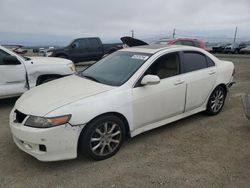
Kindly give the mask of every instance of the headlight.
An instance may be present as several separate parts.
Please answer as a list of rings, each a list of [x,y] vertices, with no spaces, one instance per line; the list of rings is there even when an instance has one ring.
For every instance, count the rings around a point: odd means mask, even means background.
[[[68,64],[69,69],[73,72],[76,72],[76,69],[74,64],[73,63],[69,63],[71,64]]]
[[[71,115],[66,115],[64,116],[55,117],[49,118],[43,117],[31,116],[27,119],[24,125],[26,126],[40,128],[48,128],[52,127],[57,126],[68,123],[71,117]]]

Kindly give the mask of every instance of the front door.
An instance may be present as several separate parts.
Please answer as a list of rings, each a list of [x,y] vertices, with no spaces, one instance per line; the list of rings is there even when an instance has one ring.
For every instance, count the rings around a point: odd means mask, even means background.
[[[157,75],[161,79],[159,84],[155,85],[145,85],[147,86],[136,85],[132,92],[133,98],[133,107],[134,121],[135,129],[169,118],[184,112],[185,100],[186,85],[185,81],[183,77],[180,73],[180,68],[179,53],[172,53],[170,54],[164,55],[155,61],[149,68],[144,75],[150,74],[151,75]]]
[[[4,97],[14,96],[22,94],[25,90],[27,90],[25,86],[26,85],[26,81],[25,74],[26,73],[24,65],[20,63],[21,64],[15,65],[9,65],[6,63],[4,63],[3,58],[10,55],[6,52],[0,49],[0,98],[6,98]]]
[[[89,48],[88,44],[87,39],[79,39],[75,41],[71,44],[71,45],[68,50],[68,54],[70,54],[71,59],[75,62],[81,62],[88,61],[89,59]]]

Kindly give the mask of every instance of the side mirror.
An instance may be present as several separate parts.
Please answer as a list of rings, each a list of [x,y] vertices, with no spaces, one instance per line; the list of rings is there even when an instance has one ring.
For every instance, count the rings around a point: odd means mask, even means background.
[[[142,80],[141,83],[143,85],[155,85],[159,83],[160,83],[160,78],[158,76],[154,75],[145,75]]]
[[[3,63],[7,65],[17,65],[21,64],[19,60],[14,56],[8,55],[10,56],[7,56],[3,57]]]

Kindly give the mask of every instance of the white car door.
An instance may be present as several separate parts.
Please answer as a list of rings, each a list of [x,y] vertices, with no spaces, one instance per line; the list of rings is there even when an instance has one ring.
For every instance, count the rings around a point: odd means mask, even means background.
[[[156,60],[148,69],[143,75],[157,75],[161,79],[159,84],[155,85],[146,85],[144,86],[140,85],[140,79],[132,91],[133,99],[133,107],[134,121],[135,129],[163,120],[184,112],[185,94],[186,88],[185,81],[182,75],[179,74],[180,70],[179,57],[178,53],[172,53],[163,56]]]
[[[201,53],[197,52],[188,51],[182,53],[182,63],[183,71],[186,83],[187,83],[187,88],[186,105],[185,110],[186,112],[202,106],[206,101],[214,86],[216,79],[217,74],[215,65],[210,58]]]
[[[26,89],[25,86],[26,82],[25,75],[25,68],[23,64],[19,64],[13,65],[7,63],[9,62],[4,62],[4,58],[11,56],[8,53],[0,49],[0,98],[2,98],[14,96],[22,94]]]

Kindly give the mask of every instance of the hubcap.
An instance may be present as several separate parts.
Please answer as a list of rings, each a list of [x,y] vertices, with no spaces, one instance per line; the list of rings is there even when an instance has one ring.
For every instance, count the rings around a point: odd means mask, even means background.
[[[216,90],[218,91],[215,91],[212,97],[211,104],[211,108],[214,112],[218,112],[222,107],[224,100],[224,95],[222,91],[220,90]]]
[[[93,152],[97,155],[104,156],[109,154],[113,152],[119,145],[121,141],[121,131],[120,126],[113,122],[105,122],[96,128],[91,137],[90,143],[92,152]]]

